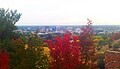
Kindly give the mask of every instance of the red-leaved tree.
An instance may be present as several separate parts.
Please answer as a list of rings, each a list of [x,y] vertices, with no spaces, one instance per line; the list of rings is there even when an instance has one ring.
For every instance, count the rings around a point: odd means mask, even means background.
[[[45,41],[48,43],[50,51],[50,56],[51,56],[53,60],[50,61],[50,69],[80,69],[80,46],[81,48],[79,41],[78,42],[78,37],[76,36],[72,36],[72,39],[70,33],[66,33],[63,37],[57,36],[53,41],[51,40]]]
[[[1,51],[0,52],[0,69],[9,69],[9,64],[10,66],[9,62],[9,59],[10,57],[8,53],[7,53],[3,50]]]
[[[88,20],[88,25],[85,26],[81,28],[82,32],[81,32],[79,37],[81,46],[81,65],[82,69],[91,69],[95,69],[95,65],[93,61],[95,57],[94,54],[95,56],[95,49],[93,39],[94,34],[93,32],[92,21],[90,19],[86,19]],[[92,68],[92,67],[93,67],[94,68]]]
[[[120,33],[118,32],[114,32],[116,33],[112,33],[114,34],[110,36],[110,39],[113,41],[120,39]]]

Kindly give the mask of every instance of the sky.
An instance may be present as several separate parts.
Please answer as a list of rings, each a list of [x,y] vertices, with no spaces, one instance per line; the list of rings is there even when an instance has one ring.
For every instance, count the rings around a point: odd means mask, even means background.
[[[120,25],[120,1],[118,0],[0,0],[0,8],[4,8],[6,9],[8,8],[13,10],[18,9],[16,10],[20,13],[22,13],[22,15],[20,19],[16,24],[17,25],[78,25],[87,24],[87,18],[91,19],[94,25]]]

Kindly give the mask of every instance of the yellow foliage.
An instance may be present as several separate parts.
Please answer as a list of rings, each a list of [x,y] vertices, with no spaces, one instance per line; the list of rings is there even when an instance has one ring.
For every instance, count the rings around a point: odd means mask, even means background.
[[[80,40],[75,41],[78,42],[80,42]]]
[[[97,39],[94,39],[94,42],[99,42],[101,40]]]
[[[44,47],[44,54],[49,55],[50,55],[50,52],[48,51],[50,51],[48,47]]]
[[[25,44],[25,49],[29,48],[28,47],[28,44]]]

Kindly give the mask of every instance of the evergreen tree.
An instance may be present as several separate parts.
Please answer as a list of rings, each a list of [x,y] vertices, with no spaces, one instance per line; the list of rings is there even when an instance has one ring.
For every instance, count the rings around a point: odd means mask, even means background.
[[[4,8],[0,8],[0,38],[1,40],[10,39],[12,38],[13,32],[16,28],[15,24],[17,23],[15,22],[18,22],[21,16],[21,13],[17,13],[17,10],[12,11],[14,10],[8,10],[10,9],[5,10]]]

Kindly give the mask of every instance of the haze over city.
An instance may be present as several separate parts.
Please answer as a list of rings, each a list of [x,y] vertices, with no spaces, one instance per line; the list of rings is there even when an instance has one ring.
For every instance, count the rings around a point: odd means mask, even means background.
[[[0,0],[0,7],[3,8],[7,9],[8,8],[13,10],[17,9],[18,12],[22,13],[21,19],[20,19],[16,25],[77,25],[86,24],[87,20],[87,18],[90,18],[93,22],[94,25],[120,25],[120,16],[119,12],[120,12],[119,8],[120,4],[119,5],[120,1],[118,0]]]

